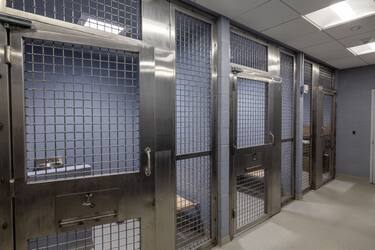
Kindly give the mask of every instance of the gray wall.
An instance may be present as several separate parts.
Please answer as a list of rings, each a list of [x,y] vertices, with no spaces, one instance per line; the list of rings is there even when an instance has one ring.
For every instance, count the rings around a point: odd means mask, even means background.
[[[370,151],[371,119],[371,90],[375,88],[375,65],[371,66],[343,70],[339,71],[338,76],[337,114],[337,162],[336,166],[338,174],[344,174],[365,177],[369,177]],[[355,130],[355,135],[352,134]]]

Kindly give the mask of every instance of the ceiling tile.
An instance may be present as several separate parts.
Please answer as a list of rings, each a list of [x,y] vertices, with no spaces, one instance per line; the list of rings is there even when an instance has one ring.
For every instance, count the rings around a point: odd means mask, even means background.
[[[300,16],[284,4],[279,1],[281,0],[273,0],[256,8],[249,11],[235,19],[237,21],[255,30],[260,31],[276,26],[282,23],[287,22],[296,18]]]
[[[319,31],[320,32],[310,33],[308,34],[294,39],[289,41],[288,42],[287,44],[297,49],[303,49],[309,47],[314,46],[325,43],[335,41],[331,37],[324,33]]]
[[[339,69],[342,69],[356,67],[363,66],[367,65],[364,61],[357,57],[353,55],[353,56],[346,57],[338,59],[332,60],[327,60],[326,62],[331,65]]]
[[[370,53],[372,54],[368,54],[360,56],[361,60],[362,59],[369,64],[375,64],[375,53]]]
[[[267,2],[271,1],[269,0],[229,0],[231,1],[225,0],[194,0],[191,2],[194,2],[209,9],[226,16],[232,18],[238,17],[240,15]]]
[[[369,17],[350,22],[324,31],[328,33],[336,39],[341,39],[347,37],[352,36],[371,31],[375,30],[375,15]],[[358,30],[351,30],[352,28],[357,26],[361,28]]]
[[[342,1],[343,0],[282,0],[282,1],[290,6],[301,14],[304,15],[309,13],[326,7],[332,4]]]
[[[301,17],[298,18],[293,20],[275,27],[269,29],[263,32],[265,34],[268,36],[285,43],[299,38],[309,34],[314,33],[319,31],[319,29],[312,25]]]
[[[351,56],[353,55],[349,51],[336,41],[330,41],[332,42],[324,43],[319,45],[313,46],[306,48],[303,49],[304,52],[321,60],[325,61],[329,60],[333,60]]]
[[[343,44],[347,47],[349,47],[361,45],[372,39],[375,41],[375,30],[373,31],[364,33],[357,35],[352,36],[344,38],[339,40],[341,44]]]

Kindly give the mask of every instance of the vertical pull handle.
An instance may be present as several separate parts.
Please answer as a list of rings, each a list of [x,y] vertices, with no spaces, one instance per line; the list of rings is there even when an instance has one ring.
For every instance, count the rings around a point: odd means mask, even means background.
[[[146,166],[144,172],[145,170],[145,175],[148,176],[152,175],[151,174],[151,149],[150,147],[146,147],[144,151],[146,153],[147,161]]]
[[[271,144],[274,145],[275,143],[275,138],[274,134],[270,131],[269,130],[269,134],[271,137]]]

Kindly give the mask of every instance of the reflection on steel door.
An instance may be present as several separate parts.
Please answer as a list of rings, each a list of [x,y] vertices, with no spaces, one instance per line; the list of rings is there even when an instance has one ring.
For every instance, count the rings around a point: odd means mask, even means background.
[[[153,82],[153,63],[142,65],[142,61],[153,62],[153,50],[132,39],[104,39],[95,33],[94,29],[131,37],[130,33],[112,30],[120,24],[111,22],[112,29],[89,26],[87,22],[94,22],[93,16],[81,15],[86,20],[90,33],[65,29],[64,24],[51,26],[38,21],[33,21],[33,29],[10,29],[11,93],[13,144],[14,186],[15,192],[14,205],[16,249],[154,249],[154,183],[153,162],[154,158],[153,121],[149,119],[153,113],[153,92],[149,84]],[[21,1],[9,1],[9,7],[41,15],[48,12],[32,12],[29,5]],[[74,17],[71,22],[80,24]],[[23,5],[26,9],[18,8]],[[67,17],[65,11],[64,22]]]

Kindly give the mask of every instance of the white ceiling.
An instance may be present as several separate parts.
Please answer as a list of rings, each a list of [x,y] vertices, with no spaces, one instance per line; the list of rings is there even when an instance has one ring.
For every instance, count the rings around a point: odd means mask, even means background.
[[[194,2],[223,15],[231,19],[263,34],[301,51],[311,56],[321,60],[337,68],[341,69],[361,66],[375,64],[375,53],[361,56],[355,56],[348,51],[346,47],[359,45],[372,38],[375,38],[375,16],[368,17],[322,31],[321,31],[300,16],[325,7],[341,0],[191,0]]]

